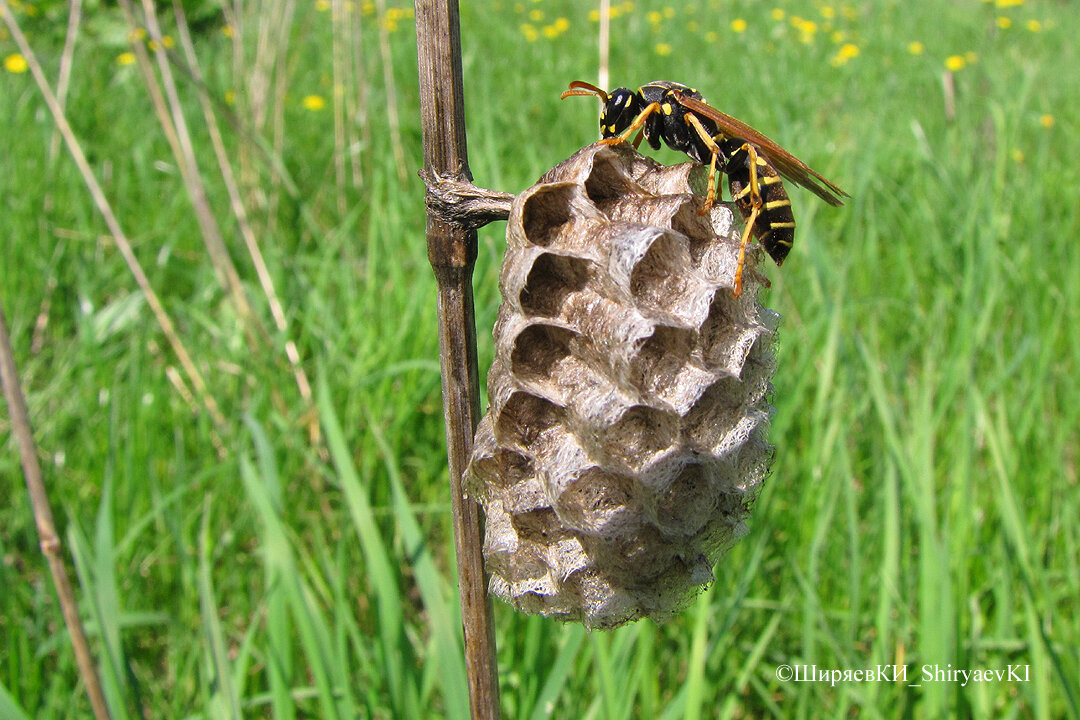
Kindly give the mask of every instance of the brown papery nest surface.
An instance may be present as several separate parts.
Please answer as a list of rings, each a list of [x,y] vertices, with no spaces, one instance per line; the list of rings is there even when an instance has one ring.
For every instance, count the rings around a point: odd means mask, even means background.
[[[625,144],[588,146],[554,168],[513,201],[500,283],[503,300],[494,330],[495,358],[487,378],[489,407],[478,428],[466,483],[486,512],[484,552],[492,592],[521,610],[606,629],[647,616],[660,621],[686,606],[713,578],[712,567],[741,534],[773,455],[767,438],[776,315],[757,303],[756,245],[748,255],[741,298],[731,293],[740,238],[730,208],[720,203],[703,217],[704,168],[689,162],[668,168],[642,156]]]

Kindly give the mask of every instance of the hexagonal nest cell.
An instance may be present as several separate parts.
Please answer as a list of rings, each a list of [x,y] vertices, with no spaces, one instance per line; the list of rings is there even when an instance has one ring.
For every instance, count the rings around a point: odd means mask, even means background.
[[[495,358],[488,377],[489,407],[478,428],[466,482],[470,493],[486,510],[485,556],[492,592],[521,610],[606,629],[647,616],[662,621],[687,605],[712,578],[712,566],[743,533],[754,499],[768,471],[773,449],[767,442],[776,315],[758,305],[757,246],[749,248],[742,296],[732,296],[739,237],[730,208],[721,203],[702,216],[704,168],[689,162],[669,168],[642,156],[625,143],[614,146],[589,145],[551,170],[513,202],[500,281],[503,302],[495,328]]]

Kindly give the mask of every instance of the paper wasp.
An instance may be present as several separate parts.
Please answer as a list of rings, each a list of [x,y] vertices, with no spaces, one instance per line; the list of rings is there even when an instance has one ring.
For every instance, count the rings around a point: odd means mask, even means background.
[[[752,127],[710,106],[695,89],[671,81],[654,81],[642,86],[635,92],[627,88],[619,88],[609,93],[584,81],[574,81],[561,96],[586,95],[597,96],[603,103],[600,118],[602,143],[613,144],[625,141],[640,130],[633,147],[639,147],[642,135],[654,149],[659,149],[662,141],[676,151],[684,152],[694,160],[709,166],[708,193],[700,213],[707,213],[715,201],[717,169],[728,176],[731,195],[745,221],[740,247],[733,291],[735,296],[740,296],[746,247],[750,236],[756,237],[779,267],[793,245],[795,223],[789,198],[780,177],[809,189],[832,206],[840,206],[848,194]]]

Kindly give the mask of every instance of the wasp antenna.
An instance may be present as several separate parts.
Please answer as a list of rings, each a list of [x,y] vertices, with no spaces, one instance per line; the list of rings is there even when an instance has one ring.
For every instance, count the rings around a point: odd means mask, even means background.
[[[580,95],[592,95],[600,98],[605,104],[608,100],[608,94],[603,90],[596,86],[584,81],[574,81],[569,84],[569,89],[561,94],[560,99],[565,99],[566,97]]]

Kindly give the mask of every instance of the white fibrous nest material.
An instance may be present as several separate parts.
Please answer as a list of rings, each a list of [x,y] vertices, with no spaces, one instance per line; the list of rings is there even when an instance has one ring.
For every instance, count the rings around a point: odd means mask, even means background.
[[[486,510],[484,553],[492,592],[523,611],[606,628],[644,617],[662,620],[681,609],[713,578],[712,566],[745,531],[745,521],[770,464],[773,449],[766,440],[776,315],[757,304],[756,248],[748,254],[741,298],[732,292],[739,238],[729,207],[720,203],[702,217],[703,194],[691,191],[691,180],[703,190],[704,168],[690,163],[667,168],[623,145],[587,147],[556,167],[513,201],[500,283],[503,300],[494,330],[495,357],[488,376],[489,409],[479,425],[468,473],[468,490]]]

